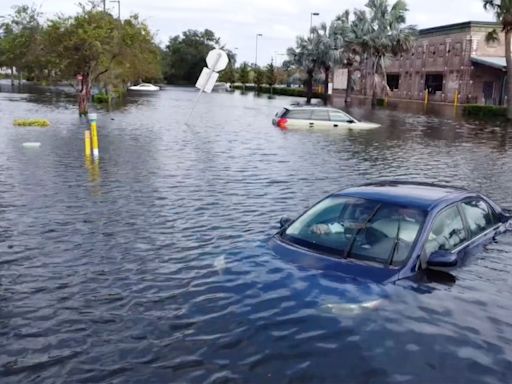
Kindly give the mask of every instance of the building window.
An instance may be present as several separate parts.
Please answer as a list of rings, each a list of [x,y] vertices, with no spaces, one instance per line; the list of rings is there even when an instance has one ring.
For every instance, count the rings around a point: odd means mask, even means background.
[[[398,74],[388,74],[387,77],[387,84],[391,91],[399,89],[400,75]]]
[[[462,43],[458,42],[457,42],[454,47],[454,52],[455,56],[461,56],[462,52]]]
[[[442,42],[439,46],[438,51],[439,52],[438,55],[440,57],[444,57],[445,55],[446,49],[446,45],[443,43]]]
[[[426,74],[425,81],[425,88],[428,90],[429,94],[433,94],[437,92],[442,92],[443,90],[443,75],[441,74]]]

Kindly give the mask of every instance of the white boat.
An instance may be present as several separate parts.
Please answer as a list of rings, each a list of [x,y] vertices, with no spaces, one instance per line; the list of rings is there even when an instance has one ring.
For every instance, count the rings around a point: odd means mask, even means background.
[[[128,89],[131,91],[139,91],[150,92],[159,91],[160,89],[160,87],[147,83],[142,83],[135,86],[130,86]]]

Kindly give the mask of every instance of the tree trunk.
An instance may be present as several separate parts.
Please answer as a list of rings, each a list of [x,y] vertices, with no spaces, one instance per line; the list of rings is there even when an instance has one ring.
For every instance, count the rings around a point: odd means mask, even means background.
[[[345,98],[345,103],[346,105],[350,103],[351,101],[351,93],[352,73],[352,65],[348,65],[350,66],[347,66],[347,84]]]
[[[379,57],[375,58],[372,64],[372,90],[371,107],[375,107],[377,103],[376,86],[376,81],[377,69]]]
[[[90,99],[91,93],[91,85],[90,78],[88,73],[82,74],[81,87],[78,97],[79,109],[79,115],[84,116],[88,114],[88,103]]]
[[[309,70],[308,69],[307,76],[308,74],[307,83],[306,98],[307,98],[306,102],[307,104],[311,104],[312,95],[313,81],[313,71]]]
[[[15,85],[14,76],[14,67],[11,66],[10,69],[10,74],[11,86],[14,86]]]
[[[505,31],[505,53],[507,68],[507,118],[512,121],[512,60],[511,51],[512,31]]]
[[[328,100],[329,96],[328,91],[329,85],[329,81],[330,67],[328,66],[327,65],[324,69],[324,93],[323,97],[324,105],[328,105]]]
[[[20,86],[22,81],[22,74],[21,69],[18,73],[18,86]]]

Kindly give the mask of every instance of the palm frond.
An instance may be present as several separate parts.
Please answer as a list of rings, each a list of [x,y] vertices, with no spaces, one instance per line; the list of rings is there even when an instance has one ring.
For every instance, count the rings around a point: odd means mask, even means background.
[[[500,42],[498,30],[494,29],[490,31],[485,35],[485,39],[486,43],[489,43]]]

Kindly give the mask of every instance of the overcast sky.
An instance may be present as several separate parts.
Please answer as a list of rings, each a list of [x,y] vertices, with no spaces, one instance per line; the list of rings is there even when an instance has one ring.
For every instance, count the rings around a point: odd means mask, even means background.
[[[345,9],[363,8],[367,0],[196,0],[121,0],[121,16],[125,17],[132,13],[138,13],[157,34],[160,44],[165,44],[170,36],[176,35],[187,29],[203,29],[208,28],[214,31],[230,49],[236,50],[239,61],[255,62],[255,42],[257,33],[263,34],[258,43],[258,64],[262,65],[268,63],[272,57],[280,63],[284,58],[283,54],[287,47],[294,45],[296,35],[308,33],[311,12],[317,12],[321,15],[313,17],[313,24],[323,22],[329,23],[334,17]],[[482,0],[407,0],[410,10],[408,14],[407,22],[423,28],[471,20],[492,20],[492,15],[483,11]],[[76,12],[78,0],[47,0],[28,2],[21,0],[0,0],[0,15],[10,14],[12,5],[24,3],[38,5],[47,17],[59,13],[72,14]],[[117,3],[106,2],[113,13],[117,15]]]

